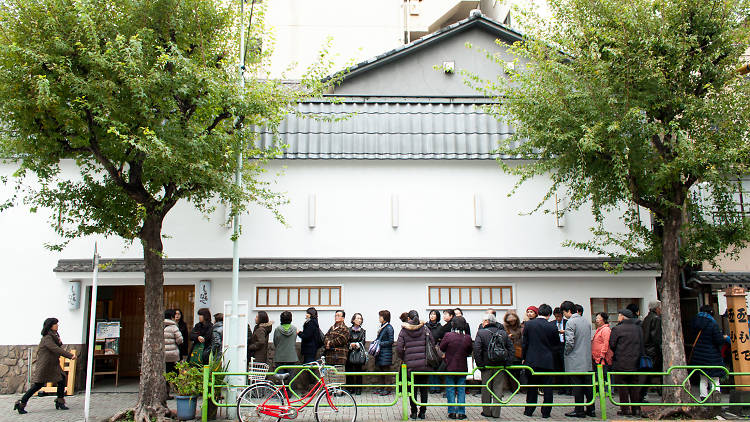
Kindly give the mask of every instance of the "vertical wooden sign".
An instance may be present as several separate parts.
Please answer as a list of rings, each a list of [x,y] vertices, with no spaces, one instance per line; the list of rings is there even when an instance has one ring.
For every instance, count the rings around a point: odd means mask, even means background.
[[[748,326],[748,313],[746,299],[746,293],[743,287],[729,287],[725,292],[727,303],[727,315],[730,326],[730,333],[731,347],[733,362],[733,372],[750,372],[750,330]],[[750,385],[750,375],[734,376],[734,384],[739,385]],[[750,391],[750,387],[737,387],[737,390],[746,391]]]

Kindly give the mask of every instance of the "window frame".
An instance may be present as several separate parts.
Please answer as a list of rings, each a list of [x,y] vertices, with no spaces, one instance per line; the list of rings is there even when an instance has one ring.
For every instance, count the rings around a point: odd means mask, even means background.
[[[516,302],[516,288],[515,283],[473,283],[469,284],[447,283],[431,283],[426,285],[427,293],[427,303],[429,308],[441,308],[457,307],[471,309],[493,308],[494,309],[514,309]],[[462,290],[469,289],[469,301],[471,302],[472,298],[471,289],[479,289],[479,303],[469,303],[464,302]],[[497,303],[493,303],[492,293],[493,289],[500,289],[500,298]],[[489,289],[490,300],[484,303],[482,289]],[[443,289],[448,291],[448,303],[442,303],[441,298]],[[508,296],[511,303],[503,303],[503,290],[509,290]],[[458,302],[453,302],[452,291],[454,289],[458,290]],[[437,301],[433,301],[432,292],[433,289],[437,289]]]
[[[604,311],[610,316],[609,323],[612,324],[617,324],[617,315],[620,309],[624,308],[629,304],[634,303],[638,305],[642,312],[642,305],[644,298],[626,297],[589,297],[589,308],[592,324],[595,322],[596,314],[602,311],[594,311],[593,300],[604,300]],[[617,301],[614,303],[615,308],[613,312],[609,309],[610,301]],[[612,318],[613,314],[616,318]]]
[[[303,310],[312,307],[325,310],[338,309],[343,308],[343,285],[339,284],[330,284],[278,285],[263,285],[259,284],[254,286],[253,299],[253,309],[258,310]],[[328,304],[324,305],[320,304],[320,290],[328,288]],[[311,304],[311,290],[318,290],[318,304]],[[293,290],[297,290],[297,304],[291,306],[290,295]],[[307,290],[308,298],[304,305],[300,303],[301,295],[301,290]],[[286,289],[286,304],[279,304],[280,292]],[[268,305],[272,290],[276,290],[276,304]],[[265,290],[265,304],[261,305],[258,300],[261,289]],[[334,297],[333,291],[338,291],[338,303],[332,305],[332,300]]]

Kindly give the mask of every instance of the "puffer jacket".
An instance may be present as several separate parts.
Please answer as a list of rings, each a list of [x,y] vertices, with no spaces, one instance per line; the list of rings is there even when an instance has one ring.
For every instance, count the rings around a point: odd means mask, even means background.
[[[445,335],[440,343],[440,348],[445,354],[446,371],[451,372],[465,372],[468,370],[467,359],[472,353],[472,342],[471,337],[467,334],[462,334],[455,332],[450,332]]]
[[[175,321],[170,319],[164,319],[164,352],[165,362],[176,362],[180,360],[180,351],[179,347],[184,341],[183,337]]]
[[[696,340],[696,336],[699,336],[692,352],[692,356],[688,365],[707,366],[725,366],[720,352],[721,348],[727,341],[714,318],[708,314],[700,312],[691,322],[692,334],[688,344],[693,344]],[[712,377],[721,377],[726,373],[720,369],[705,369],[706,374]]]
[[[333,325],[329,330],[324,337],[326,363],[332,365],[345,365],[348,358],[349,342],[349,329],[344,322],[340,322]]]
[[[220,355],[223,351],[223,321],[219,321],[214,324],[212,328],[212,337],[211,350],[214,356]]]
[[[394,329],[390,323],[385,323],[379,328],[376,340],[380,340],[380,351],[376,359],[375,365],[382,367],[387,367],[393,364]]]
[[[426,340],[428,331],[423,322],[416,324],[408,322],[402,324],[402,328],[399,334],[396,346],[396,350],[398,355],[406,365],[409,371],[426,371],[431,370],[426,363]]]
[[[638,371],[640,358],[643,348],[641,328],[636,319],[628,318],[621,322],[611,330],[609,342],[609,347],[612,352],[612,371]]]
[[[247,348],[248,356],[248,361],[252,358],[254,358],[256,362],[263,363],[268,363],[268,339],[273,322],[270,322],[256,325],[254,331],[253,331]]]

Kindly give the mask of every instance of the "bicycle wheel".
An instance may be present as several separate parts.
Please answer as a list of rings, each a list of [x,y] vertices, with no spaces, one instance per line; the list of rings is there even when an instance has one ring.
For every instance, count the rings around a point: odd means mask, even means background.
[[[274,385],[268,384],[258,384],[247,388],[239,396],[237,402],[237,413],[240,422],[261,421],[267,422],[274,421],[281,421],[281,418],[262,414],[257,411],[257,407],[262,404],[277,406],[284,406],[286,402],[284,397],[278,389]]]
[[[317,422],[355,422],[357,415],[357,407],[356,402],[350,394],[341,388],[334,387],[328,389],[330,393],[330,398],[332,406],[330,405],[325,391],[321,392],[317,398],[314,409]]]

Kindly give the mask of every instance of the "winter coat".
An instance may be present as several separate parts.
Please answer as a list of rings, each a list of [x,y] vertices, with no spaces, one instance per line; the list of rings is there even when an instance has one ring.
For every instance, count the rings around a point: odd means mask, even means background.
[[[303,360],[314,358],[319,348],[324,345],[318,343],[318,334],[320,330],[317,318],[309,318],[303,325],[303,331],[297,335],[301,338],[301,352],[303,356]],[[308,363],[307,361],[302,363]]]
[[[50,382],[54,384],[63,379],[63,372],[59,362],[60,355],[70,359],[74,356],[71,353],[62,348],[62,343],[57,332],[50,330],[47,334],[43,336],[38,346],[37,359],[31,382],[44,384]]]
[[[652,311],[644,318],[642,325],[643,338],[645,350],[645,353],[653,359],[655,363],[661,358],[662,332],[661,317]]]
[[[613,354],[611,371],[638,371],[640,364],[640,357],[643,349],[641,329],[636,319],[626,318],[611,330],[609,342],[609,346]]]
[[[380,350],[375,363],[377,366],[386,367],[392,365],[393,357],[394,333],[394,329],[390,323],[384,323],[379,329],[376,340],[380,340]]]
[[[432,337],[434,338],[436,342],[440,342],[445,334],[452,331],[452,320],[451,320],[442,325],[438,331],[437,332],[438,336]]]
[[[274,361],[276,364],[283,363],[297,363],[299,360],[296,350],[296,340],[297,328],[293,325],[290,324],[286,330],[281,325],[274,330],[273,340],[275,351]]]
[[[189,347],[189,338],[190,334],[188,330],[187,326],[182,320],[176,324],[180,332],[183,339],[183,343],[178,345],[180,360],[184,357],[188,357]]]
[[[180,360],[180,355],[179,346],[184,343],[184,340],[176,322],[170,319],[164,319],[164,350],[165,362],[176,362]]]
[[[566,372],[583,372],[590,371],[592,367],[591,358],[591,324],[585,319],[575,312],[569,319],[566,325],[565,332],[564,361]]]
[[[481,367],[490,365],[488,358],[488,351],[491,339],[499,331],[503,337],[505,346],[510,356],[509,362],[499,363],[499,365],[510,364],[514,361],[514,348],[513,343],[502,325],[498,323],[490,323],[485,327],[483,327],[477,331],[473,346],[473,354],[476,366]]]
[[[195,345],[200,343],[198,339],[199,335],[200,336],[204,337],[204,346],[203,361],[206,362],[210,351],[211,342],[212,338],[212,323],[199,323],[195,324],[195,325],[190,334],[190,338],[192,343],[189,355],[192,355],[192,352],[195,347]]]
[[[349,345],[349,329],[343,321],[339,323],[335,323],[328,331],[324,337],[324,341],[326,364],[333,365],[345,365],[348,357]]]
[[[264,363],[268,363],[268,338],[271,330],[272,322],[256,325],[253,331],[247,347],[248,355],[248,362],[251,358],[255,358],[255,362]]]
[[[356,349],[350,345],[353,343],[360,343],[360,347],[364,348],[366,354],[367,350],[365,347],[366,335],[366,331],[363,327],[356,331],[353,326],[349,328],[349,338],[348,342],[349,346],[349,352]]]
[[[402,324],[402,328],[399,334],[396,346],[396,350],[399,357],[406,365],[409,371],[426,371],[431,370],[426,363],[426,341],[428,329],[425,328],[423,322],[416,324],[407,322]]]
[[[555,356],[559,350],[559,336],[555,326],[542,318],[535,318],[524,323],[522,341],[523,359],[525,364],[535,369],[554,370],[555,366]]]
[[[214,356],[220,355],[223,351],[223,320],[214,324],[212,328],[212,333],[211,350]]]
[[[688,365],[705,366],[725,366],[720,351],[726,340],[714,318],[706,313],[699,313],[691,322],[692,335],[688,343],[692,345],[699,333],[701,333],[692,352],[692,358]],[[722,376],[726,373],[719,369],[707,369],[703,371],[712,377],[718,377]]]
[[[443,334],[442,331],[442,326],[439,321],[437,322],[428,322],[424,325],[429,329],[433,339],[437,339]]]
[[[512,327],[507,324],[503,323],[502,325],[508,335],[509,336],[513,346],[513,352],[511,362],[513,364],[517,364],[521,362],[521,358],[515,358],[515,353],[516,347],[523,347],[523,333],[522,328],[520,324],[518,326]]]
[[[591,343],[591,347],[592,361],[595,366],[601,363],[604,365],[612,365],[612,352],[609,346],[609,342],[611,334],[611,329],[609,325],[604,325],[601,327],[597,328]]]
[[[471,356],[472,352],[472,341],[470,336],[466,334],[461,334],[456,332],[452,332],[446,334],[440,343],[440,348],[445,354],[446,372],[464,372],[468,371],[467,361],[467,357]]]

